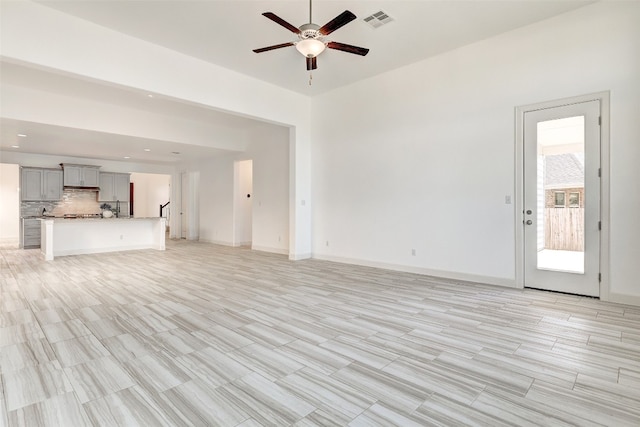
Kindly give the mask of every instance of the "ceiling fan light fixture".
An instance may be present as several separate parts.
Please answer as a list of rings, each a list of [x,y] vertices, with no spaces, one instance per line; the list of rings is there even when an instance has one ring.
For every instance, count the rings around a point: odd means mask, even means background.
[[[308,58],[312,58],[317,56],[324,51],[326,47],[325,43],[317,39],[305,39],[297,42],[295,46],[298,51],[303,55]]]
[[[308,72],[317,69],[317,56],[321,54],[327,48],[341,51],[362,56],[365,56],[369,51],[369,49],[332,41],[325,42],[325,37],[357,18],[350,10],[346,10],[322,26],[313,23],[311,14],[312,8],[311,0],[309,0],[309,23],[304,24],[298,28],[271,12],[264,12],[262,15],[295,34],[300,39],[296,42],[286,42],[257,49],[253,49],[253,52],[260,53],[291,46],[295,46],[298,51],[306,58],[306,66]]]

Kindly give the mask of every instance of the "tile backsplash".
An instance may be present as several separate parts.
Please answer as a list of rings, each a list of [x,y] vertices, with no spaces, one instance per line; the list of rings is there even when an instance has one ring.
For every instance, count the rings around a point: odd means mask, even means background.
[[[77,214],[81,215],[88,214],[101,214],[100,205],[103,203],[97,201],[97,191],[77,189],[64,189],[62,201],[35,201],[21,202],[21,216],[38,216],[42,215],[43,209],[46,209],[46,213],[56,216],[62,216],[66,214]],[[129,216],[129,208],[127,202],[120,202],[120,217],[124,217]],[[113,209],[115,210],[115,205],[111,203]]]

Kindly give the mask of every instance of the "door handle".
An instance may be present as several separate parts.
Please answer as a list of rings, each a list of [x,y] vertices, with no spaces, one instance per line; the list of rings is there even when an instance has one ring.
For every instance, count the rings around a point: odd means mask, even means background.
[[[531,210],[527,210],[526,213],[527,215],[531,215],[532,213],[532,211]]]
[[[533,221],[532,223],[532,220],[527,220],[526,223],[526,225],[532,225]]]

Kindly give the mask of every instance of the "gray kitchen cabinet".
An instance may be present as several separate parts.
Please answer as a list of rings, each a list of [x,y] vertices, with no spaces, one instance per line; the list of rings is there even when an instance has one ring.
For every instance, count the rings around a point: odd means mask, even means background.
[[[112,201],[118,199],[113,199],[115,194],[114,189],[114,178],[113,173],[109,173],[101,172],[99,175],[99,186],[100,188],[98,197],[100,201]]]
[[[100,174],[100,184],[99,201],[112,202],[114,201],[129,202],[129,193],[130,175],[121,173],[112,173],[104,172]]]
[[[21,185],[21,200],[26,201],[53,201],[62,199],[63,179],[63,175],[61,170],[53,169],[31,168],[22,168]]]
[[[27,248],[37,248],[41,246],[41,221],[37,219],[22,218],[21,246],[26,249]]]
[[[122,174],[118,173],[120,174],[115,174],[114,179],[114,183],[116,200],[123,202],[129,202],[130,198],[130,174]]]
[[[63,192],[63,172],[60,170],[53,170],[45,169],[43,176],[44,200],[61,200]]]
[[[30,169],[22,168],[21,195],[21,200],[42,200],[43,196],[43,173],[42,169]]]
[[[99,166],[91,166],[79,165],[63,164],[64,176],[64,186],[77,187],[99,187]]]

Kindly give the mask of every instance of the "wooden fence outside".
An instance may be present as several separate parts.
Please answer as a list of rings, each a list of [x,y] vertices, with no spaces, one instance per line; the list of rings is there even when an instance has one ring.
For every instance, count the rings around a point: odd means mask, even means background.
[[[584,251],[584,208],[545,208],[545,249],[575,251]]]

